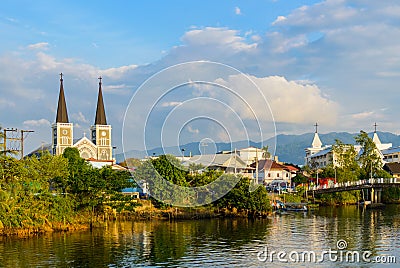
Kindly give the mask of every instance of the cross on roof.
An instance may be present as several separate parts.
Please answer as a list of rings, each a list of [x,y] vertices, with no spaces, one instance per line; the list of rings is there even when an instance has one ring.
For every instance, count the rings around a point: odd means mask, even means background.
[[[102,77],[101,76],[97,79],[99,79],[99,83],[102,83]]]
[[[374,131],[376,134],[377,129],[377,125],[378,126],[376,122],[375,122],[373,126],[374,126]]]
[[[60,79],[62,82],[63,78],[63,73],[61,71],[60,75]]]
[[[318,123],[314,123],[316,124],[314,125],[316,129],[315,128],[315,133],[319,132],[318,131]]]

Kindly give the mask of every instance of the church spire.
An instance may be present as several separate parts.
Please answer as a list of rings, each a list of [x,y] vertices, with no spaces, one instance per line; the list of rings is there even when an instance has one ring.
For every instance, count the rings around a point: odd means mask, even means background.
[[[56,123],[69,123],[67,109],[64,92],[63,83],[63,75],[64,74],[60,73],[60,90],[59,95],[57,112],[56,119]]]
[[[381,142],[378,136],[377,131],[377,126],[378,126],[376,122],[375,122],[374,126],[373,124],[374,128],[373,141],[376,145],[381,144]]]
[[[322,147],[322,143],[319,137],[318,132],[318,125],[317,123],[314,125],[316,129],[315,132],[312,144],[312,148],[320,148]]]
[[[99,79],[99,88],[97,105],[95,121],[95,125],[107,125],[106,117],[105,112],[103,99],[102,92],[102,78],[101,76],[97,79]]]

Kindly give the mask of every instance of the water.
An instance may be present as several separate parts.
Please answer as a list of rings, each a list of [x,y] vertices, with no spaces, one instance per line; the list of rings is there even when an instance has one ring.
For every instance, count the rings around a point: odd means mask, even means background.
[[[322,208],[316,211],[305,213],[290,213],[283,215],[278,215],[265,219],[248,220],[244,219],[219,219],[171,222],[165,221],[121,222],[109,224],[107,228],[67,233],[55,233],[26,239],[0,238],[0,267],[211,267],[373,267],[398,267],[400,262],[400,206],[388,206],[384,209],[364,210],[353,206],[341,208]],[[295,262],[296,253],[315,252],[317,261],[320,253],[330,249],[343,253],[356,251],[361,254],[369,250],[372,254],[368,261],[378,257],[388,258],[394,256],[397,263],[382,264],[365,262],[349,262],[345,259],[332,261],[325,256],[324,262]],[[278,260],[276,255],[270,260],[272,251],[286,251],[286,263]],[[340,251],[337,247],[337,241],[344,239],[348,246]],[[270,255],[264,255],[266,249]],[[292,252],[291,259],[287,256]]]

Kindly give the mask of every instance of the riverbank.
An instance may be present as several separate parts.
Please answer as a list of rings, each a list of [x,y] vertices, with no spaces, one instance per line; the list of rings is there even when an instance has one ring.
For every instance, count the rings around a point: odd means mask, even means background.
[[[245,210],[237,210],[236,208],[228,209],[224,208],[220,209],[215,207],[180,208],[176,207],[158,208],[154,206],[150,200],[140,200],[140,206],[135,207],[133,211],[124,211],[118,212],[114,209],[106,209],[102,212],[92,216],[88,213],[81,213],[72,218],[68,221],[64,222],[52,222],[46,221],[43,225],[39,226],[12,227],[0,226],[0,236],[14,236],[23,238],[33,236],[54,232],[67,232],[85,230],[95,228],[100,228],[106,226],[109,222],[122,221],[137,221],[160,220],[164,221],[181,220],[194,220],[220,218],[265,218],[272,215],[272,211],[262,212],[252,212]]]

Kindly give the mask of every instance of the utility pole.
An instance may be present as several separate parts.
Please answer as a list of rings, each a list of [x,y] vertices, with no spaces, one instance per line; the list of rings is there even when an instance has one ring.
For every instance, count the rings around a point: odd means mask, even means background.
[[[20,137],[16,137],[18,136],[16,135],[10,137],[9,135],[6,134],[10,132],[12,133],[16,133],[19,131],[15,128],[8,128],[4,129],[4,135],[3,150],[3,154],[6,155],[8,151],[9,152],[19,152],[20,154],[20,159],[22,159],[24,154],[24,134],[30,132],[35,132],[31,130],[20,130]],[[15,141],[20,143],[20,147],[10,148],[10,150],[7,146],[7,141]]]
[[[31,133],[35,131],[29,130],[21,130],[21,135],[20,139],[21,143],[21,150],[20,148],[21,158],[19,159],[23,159],[24,153],[24,133]],[[42,148],[42,152],[43,154],[43,150]]]
[[[256,178],[255,183],[258,184],[258,149],[256,146],[256,158],[255,156],[256,164]],[[264,176],[265,178],[265,173]]]
[[[7,133],[10,132],[17,132],[17,129],[15,128],[8,128],[4,129],[4,136],[3,149],[3,153],[5,156],[8,150],[7,149],[7,140],[19,140],[16,138],[7,138]]]

